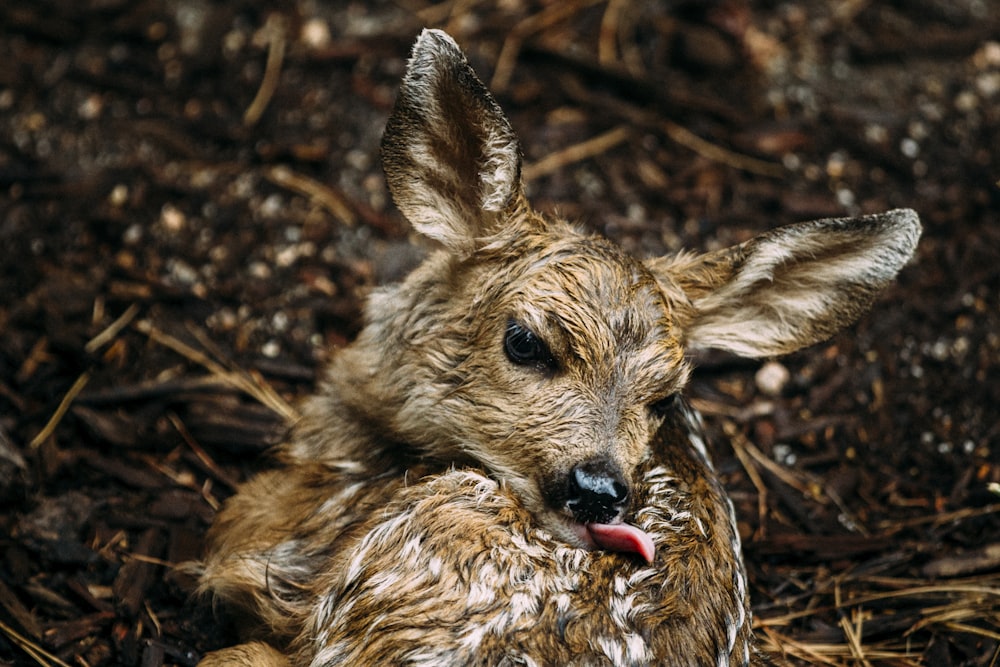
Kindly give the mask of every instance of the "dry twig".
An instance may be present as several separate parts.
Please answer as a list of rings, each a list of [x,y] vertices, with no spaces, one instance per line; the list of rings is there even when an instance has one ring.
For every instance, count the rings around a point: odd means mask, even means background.
[[[509,84],[519,53],[524,42],[528,37],[569,17],[588,7],[605,0],[573,0],[569,2],[553,3],[539,13],[529,16],[521,21],[513,28],[504,42],[498,57],[490,87],[496,94],[502,94]]]
[[[618,144],[627,140],[631,134],[629,128],[625,126],[619,126],[583,142],[573,145],[552,153],[534,163],[525,165],[522,171],[523,177],[527,181],[558,171],[568,165],[602,154]]]
[[[781,178],[787,176],[787,171],[783,165],[762,160],[738,153],[712,143],[702,138],[675,122],[664,119],[657,113],[650,112],[618,99],[602,97],[569,79],[562,83],[568,94],[583,106],[590,108],[601,108],[625,119],[636,126],[664,132],[670,139],[707,159],[741,170],[772,178]]]
[[[265,176],[273,183],[308,197],[323,207],[335,218],[347,225],[352,227],[356,225],[356,217],[343,196],[330,187],[313,179],[294,172],[286,166],[277,166],[265,171]]]
[[[782,178],[788,173],[784,166],[755,158],[735,152],[712,143],[702,138],[680,125],[670,120],[662,120],[661,124],[665,132],[673,141],[686,147],[705,158],[742,170],[752,173],[773,178]]]
[[[260,86],[255,97],[244,113],[243,121],[245,127],[250,127],[256,124],[263,114],[277,87],[285,51],[287,23],[284,17],[277,13],[272,13],[267,19],[264,28],[268,42],[268,52],[265,70]]]

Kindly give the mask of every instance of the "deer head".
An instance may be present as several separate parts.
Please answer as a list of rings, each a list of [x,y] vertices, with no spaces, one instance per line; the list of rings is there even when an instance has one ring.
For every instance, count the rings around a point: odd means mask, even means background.
[[[384,168],[395,203],[416,230],[443,246],[402,283],[376,292],[368,306],[369,323],[338,368],[352,383],[346,402],[359,423],[378,425],[381,440],[405,444],[416,456],[449,463],[474,463],[508,486],[547,529],[574,545],[636,551],[651,559],[649,539],[628,524],[637,468],[650,456],[650,441],[688,381],[690,352],[711,347],[754,358],[784,354],[825,339],[863,313],[913,253],[921,229],[916,214],[906,209],[856,218],[822,220],[778,228],[723,251],[638,260],[614,244],[532,210],[525,200],[521,178],[521,150],[510,124],[449,35],[426,29],[417,41],[382,143]]]

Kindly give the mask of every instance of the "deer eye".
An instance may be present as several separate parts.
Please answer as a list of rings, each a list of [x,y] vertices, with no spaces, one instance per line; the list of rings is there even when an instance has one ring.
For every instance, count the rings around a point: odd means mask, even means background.
[[[543,369],[554,369],[556,363],[545,343],[533,332],[517,322],[511,321],[507,324],[504,342],[505,353],[511,362],[518,365],[534,366]]]
[[[680,395],[675,393],[653,402],[649,404],[649,410],[654,416],[661,417],[665,417],[675,410],[680,402]]]

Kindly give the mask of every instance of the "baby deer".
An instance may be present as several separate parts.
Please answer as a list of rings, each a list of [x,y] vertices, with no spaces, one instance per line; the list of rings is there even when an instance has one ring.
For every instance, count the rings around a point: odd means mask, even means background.
[[[200,585],[238,614],[249,643],[207,655],[203,665],[639,665],[748,665],[763,661],[753,648],[747,585],[732,507],[710,463],[697,415],[680,397],[691,371],[690,352],[711,347],[754,358],[783,354],[823,340],[858,317],[912,255],[921,231],[917,216],[910,210],[786,226],[721,251],[638,260],[611,243],[530,209],[522,192],[520,148],[511,126],[450,37],[428,29],[418,38],[382,143],[384,167],[395,203],[414,227],[443,246],[401,283],[375,291],[367,304],[366,325],[355,343],[337,353],[319,393],[304,404],[303,416],[279,451],[281,466],[246,483],[219,513],[200,572]]]

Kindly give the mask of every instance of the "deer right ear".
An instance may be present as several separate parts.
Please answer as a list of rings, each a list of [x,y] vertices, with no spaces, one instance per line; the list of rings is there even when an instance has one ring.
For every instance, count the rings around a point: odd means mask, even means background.
[[[922,229],[916,213],[905,208],[875,215],[800,223],[774,229],[739,245],[706,254],[656,259],[646,263],[665,285],[679,288],[688,303],[679,316],[688,349],[716,348],[751,357],[785,354],[825,339],[860,316],[913,254]]]
[[[414,46],[393,112],[388,120],[382,144],[382,158],[388,184],[396,205],[419,232],[442,243],[456,254],[469,254],[475,247],[475,240],[498,232],[497,225],[522,199],[521,156],[517,139],[506,117],[473,70],[453,39],[441,30],[423,30]]]

